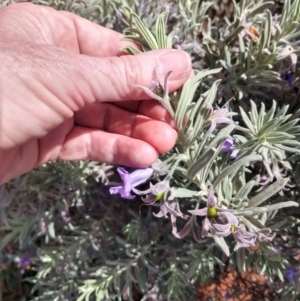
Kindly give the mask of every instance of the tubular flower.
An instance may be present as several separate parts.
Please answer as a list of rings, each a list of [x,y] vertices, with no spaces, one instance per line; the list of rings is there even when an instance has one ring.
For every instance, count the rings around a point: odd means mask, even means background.
[[[231,138],[227,138],[224,142],[221,148],[220,153],[227,153],[229,154],[229,158],[233,160],[237,158],[239,154],[239,150],[237,150],[234,144],[234,140]]]
[[[110,188],[110,193],[113,194],[118,194],[118,193],[124,198],[129,199],[133,199],[136,197],[133,195],[131,195],[131,190],[135,187],[145,182],[151,177],[153,173],[153,168],[138,169],[131,173],[130,173],[123,168],[119,167],[117,170],[123,182],[123,185],[118,186]]]

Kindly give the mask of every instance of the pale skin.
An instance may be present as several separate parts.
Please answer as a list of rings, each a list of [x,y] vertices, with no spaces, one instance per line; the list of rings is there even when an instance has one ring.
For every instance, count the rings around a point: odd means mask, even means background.
[[[150,166],[156,159],[159,154],[169,151],[175,144],[177,137],[173,121],[163,107],[150,98],[134,85],[150,86],[156,69],[161,83],[168,71],[172,71],[168,84],[171,92],[177,90],[192,74],[191,61],[186,53],[176,50],[157,50],[134,56],[126,55],[121,51],[129,42],[122,39],[122,35],[88,21],[73,14],[27,3],[19,3],[0,9],[0,175],[0,185],[47,162],[57,160],[91,160],[142,168]]]

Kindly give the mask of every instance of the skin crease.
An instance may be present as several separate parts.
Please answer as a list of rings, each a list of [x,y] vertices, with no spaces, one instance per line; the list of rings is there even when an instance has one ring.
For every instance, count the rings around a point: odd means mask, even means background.
[[[189,57],[186,53],[176,50],[157,50],[133,56],[126,55],[119,50],[131,43],[122,39],[122,35],[67,12],[57,11],[48,7],[38,6],[28,3],[19,3],[0,9],[0,184],[31,170],[40,165],[52,160],[92,160],[141,168],[151,165],[160,153],[168,152],[175,144],[177,137],[173,121],[163,107],[139,90],[134,85],[150,86],[154,75],[154,70],[157,66],[159,79],[162,83],[166,74],[172,70],[168,84],[171,92],[179,88],[193,74]]]

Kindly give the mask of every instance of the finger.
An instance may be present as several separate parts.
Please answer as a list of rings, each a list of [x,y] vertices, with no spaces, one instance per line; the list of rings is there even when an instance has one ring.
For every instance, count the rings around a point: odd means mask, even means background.
[[[108,103],[96,103],[88,106],[76,113],[75,118],[75,123],[81,126],[92,128],[100,129],[104,131],[121,135],[144,141],[151,145],[159,153],[164,153],[170,150],[176,142],[177,136],[176,131],[170,127],[167,123],[151,119],[145,116],[127,111]]]
[[[137,49],[141,49],[140,45],[138,45],[133,42],[124,40],[124,35],[113,30],[100,26],[97,24],[72,13],[68,12],[62,12],[74,25],[75,30],[76,28],[76,34],[78,46],[81,54],[92,56],[98,56],[102,57],[117,56],[124,55],[125,53],[122,49],[131,46]],[[53,32],[57,28],[57,24],[53,24]]]
[[[191,71],[191,63],[189,55],[183,51],[171,50],[157,50],[133,56],[125,56],[109,58],[105,59],[99,58],[81,57],[80,64],[80,71],[84,80],[83,84],[88,84],[92,94],[89,98],[99,101],[116,101],[149,99],[150,97],[142,90],[135,86],[139,86],[150,87],[154,77],[154,70],[156,70],[159,83],[163,83],[167,74],[172,71],[168,79],[168,88],[171,93],[183,85],[185,81],[189,78]],[[86,103],[90,100],[86,98]],[[77,89],[81,87],[81,84]]]
[[[113,134],[93,129],[88,129],[80,127],[75,127],[66,138],[64,144],[58,157],[58,159],[65,160],[87,160],[85,159],[114,164],[119,164],[133,167],[142,168],[150,166],[156,159],[158,155],[156,151],[152,146],[145,142],[137,139],[130,138],[116,134]]]
[[[0,23],[0,30],[3,38],[8,31],[20,38],[37,43],[54,45],[74,53],[79,54],[79,53],[91,56],[98,56],[102,57],[113,56],[118,56],[125,53],[120,50],[130,45],[139,49],[139,46],[132,42],[123,40],[123,35],[114,31],[99,25],[69,12],[62,11],[58,11],[50,7],[35,5],[31,3],[17,3],[4,8],[1,12]]]
[[[71,55],[63,51],[54,50],[45,46],[33,46],[27,44],[23,45],[24,55],[19,59],[20,67],[26,70],[26,74],[28,78],[37,79],[26,83],[26,89],[31,90],[38,99],[42,99],[47,103],[51,101],[45,98],[45,93],[50,97],[59,100],[69,108],[73,112],[77,111],[89,103],[149,99],[151,98],[142,90],[136,87],[136,85],[148,87],[150,86],[154,76],[154,71],[156,68],[159,81],[163,83],[168,72],[172,71],[168,81],[168,86],[170,93],[182,86],[189,77],[191,70],[191,63],[189,55],[184,52],[176,50],[162,50],[152,51],[133,56],[126,56],[107,58],[96,58],[79,55]],[[43,89],[36,90],[37,83],[43,86]],[[8,56],[13,55],[8,52]],[[22,77],[22,74],[16,76]]]
[[[171,127],[175,128],[175,123],[171,116],[167,111],[158,101],[154,100],[149,100],[145,101],[131,101],[119,102],[115,102],[114,105],[120,108],[124,109],[128,111],[133,112],[149,117],[149,118],[165,122],[171,126]]]

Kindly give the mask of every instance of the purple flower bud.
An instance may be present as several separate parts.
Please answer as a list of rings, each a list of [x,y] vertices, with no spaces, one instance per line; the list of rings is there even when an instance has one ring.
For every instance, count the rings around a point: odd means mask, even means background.
[[[236,148],[234,144],[234,140],[231,138],[227,138],[224,142],[223,146],[221,148],[220,153],[228,153],[230,155],[230,159],[234,160],[235,159],[237,158],[240,153],[240,151],[236,149]]]
[[[28,255],[26,254],[22,254],[20,258],[18,264],[19,270],[20,268],[20,273],[23,275],[24,274],[26,269],[29,269],[31,265],[31,261]]]
[[[231,154],[234,149],[234,145],[233,140],[234,139],[228,138],[224,141],[223,147],[222,145],[220,152],[223,153],[227,153]]]
[[[123,18],[122,14],[118,9],[116,12],[116,18],[120,23],[123,19]]]
[[[290,282],[295,283],[296,281],[295,277],[297,276],[297,268],[295,267],[292,267],[288,268],[285,270],[284,277],[288,279]]]
[[[289,85],[293,83],[292,82],[294,81],[294,75],[288,72],[284,74],[283,73],[282,77]]]
[[[148,5],[146,4],[144,4],[141,8],[141,13],[143,14],[147,12]]]
[[[130,173],[123,168],[119,167],[117,170],[123,182],[122,186],[111,187],[109,191],[110,191],[111,194],[118,194],[118,193],[124,198],[129,199],[133,199],[136,197],[130,193],[132,189],[133,188],[145,182],[151,177],[153,173],[153,168],[138,169],[131,173]]]

